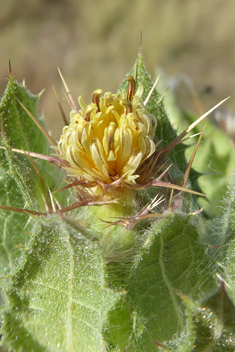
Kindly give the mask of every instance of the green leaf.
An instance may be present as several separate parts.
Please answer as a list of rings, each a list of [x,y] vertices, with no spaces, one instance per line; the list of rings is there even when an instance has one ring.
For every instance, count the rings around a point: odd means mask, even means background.
[[[223,203],[223,211],[224,213],[222,219],[217,219],[217,226],[224,241],[227,245],[231,244],[233,246],[232,242],[235,238],[235,185],[235,174],[233,174],[233,176],[227,189],[227,193]]]
[[[19,101],[31,112],[33,116],[43,124],[43,120],[38,118],[37,109],[37,105],[40,95],[34,96],[28,91],[24,83],[20,85],[11,75],[8,84],[0,103],[0,113],[4,131],[9,145],[13,148],[20,148],[20,145],[25,150],[30,151],[34,150],[35,152],[47,154],[48,150],[48,144],[45,138],[26,111],[20,106]]]
[[[37,234],[32,242],[31,247],[26,256],[25,262],[19,272],[12,279],[14,284],[7,291],[11,306],[11,310],[5,313],[3,329],[4,341],[17,351],[61,351],[66,352],[103,351],[103,344],[102,329],[108,311],[120,297],[119,293],[107,288],[104,275],[104,261],[100,247],[96,242],[86,238],[83,234],[58,217],[53,216],[41,225]]]
[[[161,147],[164,148],[165,147],[176,138],[177,134],[173,128],[165,110],[163,100],[163,95],[160,94],[154,89],[148,102],[147,106],[149,113],[154,114],[157,119],[157,125],[156,134],[159,141],[161,141]],[[177,183],[181,184],[183,176],[187,166],[187,162],[185,156],[185,151],[187,146],[183,144],[179,144],[170,152],[167,158],[172,166],[170,170],[171,175],[175,181]],[[133,68],[128,75],[134,76],[136,80],[136,86],[142,84],[144,89],[143,100],[145,100],[149,93],[153,85],[153,83],[149,75],[146,70],[145,64],[141,53],[139,53],[138,57],[135,64]],[[199,191],[200,191],[197,183],[197,179],[199,175],[195,170],[191,169],[190,174],[190,181],[193,189]],[[119,88],[119,91],[126,87],[127,90],[127,83],[128,82],[124,81]]]
[[[7,147],[7,150],[1,150],[0,155],[0,164],[7,174],[10,177],[14,179],[22,195],[27,207],[33,206],[34,210],[44,208],[41,193],[42,193],[42,189],[40,181],[32,165],[26,156],[12,152],[9,148],[13,148],[22,149],[26,151],[33,151],[38,153],[47,154],[49,150],[49,146],[47,141],[42,133],[19,103],[19,100],[38,120],[37,113],[37,103],[40,96],[34,96],[29,92],[27,90],[25,86],[18,84],[11,75],[3,97],[0,103],[0,114],[3,134],[1,137],[1,145]],[[12,202],[14,205],[14,198]]]
[[[226,249],[227,249],[224,253],[224,268],[226,276],[225,278],[226,282],[228,285],[228,291],[233,300],[235,300],[235,264],[234,266],[235,260],[235,239],[232,239],[228,244]]]
[[[231,298],[234,300],[235,298],[235,268],[234,264],[235,260],[235,175],[233,175],[232,179],[228,188],[228,191],[223,203],[223,208],[224,214],[222,218],[215,219],[214,224],[212,231],[219,240],[217,244],[221,247],[221,266],[222,276],[227,284],[227,289]]]
[[[28,221],[28,216],[26,215],[13,212],[0,210],[0,222],[1,226],[0,239],[0,256],[1,260],[0,271],[1,283],[3,286],[7,285],[9,280],[7,278],[10,272],[14,269],[17,264],[17,260],[21,254],[22,250],[27,244],[29,240],[30,236],[31,227]],[[7,206],[11,206],[13,193],[15,197],[14,206],[16,207],[23,208],[24,204],[21,193],[20,193],[14,180],[8,177],[3,176],[0,182],[0,204],[3,204]]]
[[[24,209],[27,208],[44,212],[45,208],[44,199],[46,199],[45,191],[42,187],[41,181],[31,163],[26,156],[12,152],[10,148],[14,148],[46,154],[49,152],[49,145],[46,139],[42,133],[19,103],[19,101],[39,120],[37,113],[37,105],[39,96],[34,96],[26,89],[25,85],[18,84],[11,75],[8,84],[0,103],[0,118],[1,122],[0,145],[6,148],[6,150],[0,149],[0,205]],[[18,264],[17,260],[21,253],[21,248],[26,247],[30,237],[31,225],[27,215],[0,210],[0,227],[2,230],[0,233],[0,256],[1,260],[0,271],[0,278],[8,275]],[[48,165],[45,168],[45,162],[33,160],[41,172],[47,187],[59,184],[61,178],[57,170],[55,174],[55,167]],[[2,280],[2,284],[4,287],[8,280]],[[39,121],[43,124],[43,120]]]
[[[187,325],[180,338],[166,342],[159,346],[159,351],[164,352],[164,351],[173,352],[233,352],[235,348],[234,326],[232,330],[223,324],[220,318],[220,313],[218,317],[218,308],[217,303],[221,308],[227,299],[221,297],[221,288],[216,293],[203,303],[199,305],[192,302],[185,298],[184,301],[187,307]],[[234,314],[234,306],[230,307],[231,301],[228,308],[232,308],[230,315]],[[222,303],[218,300],[222,298]],[[209,308],[209,306],[213,306],[213,308]]]
[[[161,342],[171,339],[173,335],[183,330],[185,325],[184,312],[184,306],[180,297],[181,293],[188,296],[192,299],[196,299],[203,294],[215,291],[216,287],[216,281],[214,277],[215,264],[207,257],[204,246],[200,245],[199,234],[196,225],[191,222],[189,217],[181,215],[169,215],[167,218],[153,225],[143,248],[143,253],[138,259],[131,278],[130,285],[126,288],[128,293],[124,298],[124,302],[113,311],[113,316],[110,312],[109,328],[109,344],[118,347],[119,352],[128,347],[128,351],[158,351],[157,345],[153,341]],[[121,325],[122,315],[124,318]]]
[[[209,298],[203,302],[205,306],[206,307],[212,310],[217,316],[220,322],[223,326],[225,329],[229,330],[235,334],[235,307],[233,303],[229,297],[226,291],[224,282],[222,284],[218,291]]]

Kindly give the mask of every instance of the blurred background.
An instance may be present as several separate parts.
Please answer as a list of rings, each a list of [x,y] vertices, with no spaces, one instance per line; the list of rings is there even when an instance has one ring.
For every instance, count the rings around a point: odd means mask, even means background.
[[[140,31],[143,31],[143,39],[144,55],[148,72],[156,79],[158,69],[163,70],[170,87],[178,92],[183,91],[187,93],[180,94],[180,103],[188,109],[196,109],[187,91],[192,84],[204,109],[207,109],[229,95],[233,96],[225,105],[233,113],[235,106],[235,2],[231,0],[133,0],[126,1],[90,0],[83,1],[66,0],[9,0],[0,2],[0,90],[2,95],[6,85],[8,74],[8,62],[10,58],[15,78],[19,81],[25,79],[27,88],[35,94],[39,93],[42,89],[46,89],[41,98],[39,110],[44,114],[47,125],[54,137],[58,139],[63,124],[52,87],[55,87],[66,111],[70,112],[63,94],[64,89],[57,70],[59,66],[75,100],[81,94],[88,103],[93,90],[99,88],[115,92],[128,71],[133,65],[139,50]]]

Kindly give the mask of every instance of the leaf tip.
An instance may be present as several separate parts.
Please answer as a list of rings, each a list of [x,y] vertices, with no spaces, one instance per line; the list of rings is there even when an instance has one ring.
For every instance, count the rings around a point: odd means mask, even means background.
[[[9,77],[10,79],[13,78],[13,74],[11,65],[11,61],[9,59]]]

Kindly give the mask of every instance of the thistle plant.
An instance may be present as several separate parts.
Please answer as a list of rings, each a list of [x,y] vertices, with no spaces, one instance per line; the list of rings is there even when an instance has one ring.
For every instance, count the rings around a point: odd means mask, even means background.
[[[205,196],[199,182],[201,174],[193,169],[192,165],[203,137],[204,130],[200,133],[189,158],[184,157],[189,145],[185,141],[196,139],[189,133],[224,101],[194,121],[180,134],[173,129],[164,108],[164,94],[159,94],[146,71],[141,51],[134,65],[115,94],[97,89],[91,95],[91,102],[86,103],[80,95],[76,105],[62,76],[71,107],[70,120],[64,118],[66,124],[57,143],[46,131],[43,120],[37,115],[37,102],[40,96],[33,96],[24,85],[16,82],[10,69],[9,82],[0,104],[1,128],[0,185],[1,259],[1,331],[3,351],[60,351],[64,352],[143,351],[235,351],[234,271],[233,259],[234,235],[234,182],[232,178],[224,203],[225,213],[219,218],[209,217],[199,204]]]

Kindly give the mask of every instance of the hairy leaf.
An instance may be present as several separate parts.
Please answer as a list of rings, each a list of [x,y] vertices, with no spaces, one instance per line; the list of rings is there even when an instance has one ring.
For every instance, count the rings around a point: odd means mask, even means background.
[[[0,103],[0,118],[1,122],[0,145],[7,149],[0,149],[0,205],[22,209],[26,208],[39,211],[45,211],[44,201],[47,197],[41,183],[40,179],[31,163],[26,156],[12,151],[11,148],[15,148],[47,154],[49,151],[49,146],[47,140],[28,114],[20,105],[19,101],[39,120],[37,113],[37,103],[40,96],[33,96],[26,88],[24,84],[18,84],[11,74],[8,84]],[[31,227],[27,215],[0,210],[0,253],[1,257],[0,276],[6,276],[17,264],[17,259],[21,252],[21,248],[27,247],[27,244],[30,237]],[[40,161],[35,161],[43,176],[45,184],[50,186],[58,184],[61,179],[58,172],[55,175],[54,167],[46,166]],[[6,284],[7,280],[2,280],[2,285]]]
[[[214,220],[214,222],[211,233],[217,238],[217,245],[220,246],[221,268],[222,276],[227,284],[227,289],[230,295],[233,300],[235,299],[235,268],[234,264],[235,258],[235,199],[235,174],[233,177],[228,188],[228,191],[223,203],[223,208],[224,214],[222,218],[218,218]]]
[[[102,327],[108,311],[113,305],[120,295],[106,287],[103,267],[104,263],[101,251],[97,243],[86,238],[82,232],[77,231],[67,223],[55,217],[42,224],[27,254],[25,262],[20,270],[13,278],[13,286],[7,291],[12,309],[5,313],[3,329],[5,343],[9,343],[16,351],[61,351],[66,352],[103,351]]]
[[[164,352],[164,351],[173,352],[233,352],[235,347],[234,324],[234,307],[229,298],[225,293],[224,288],[220,288],[218,291],[202,303],[198,305],[194,303],[186,298],[183,299],[187,307],[187,322],[186,327],[180,338],[166,342],[159,346],[159,351]]]
[[[166,340],[171,339],[173,335],[183,330],[185,325],[184,314],[184,307],[180,295],[186,295],[193,299],[198,298],[198,295],[208,294],[216,289],[216,281],[214,277],[215,264],[207,257],[204,246],[200,244],[198,231],[195,225],[191,223],[187,216],[180,215],[170,216],[154,225],[149,232],[149,236],[143,249],[143,253],[138,259],[131,278],[129,287],[126,288],[128,293],[124,298],[124,302],[113,311],[114,315],[110,314],[109,336],[110,340],[110,345],[119,346],[119,351],[123,351],[124,347],[128,347],[128,351],[157,351],[158,347],[152,341],[162,342]],[[129,333],[129,337],[126,341],[126,339]]]
[[[6,90],[0,104],[0,112],[2,132],[1,135],[1,145],[7,149],[0,151],[0,164],[9,177],[13,178],[16,183],[19,190],[27,207],[31,207],[35,210],[44,208],[42,198],[42,186],[39,178],[31,163],[26,156],[12,152],[10,148],[14,148],[21,149],[25,151],[35,152],[44,154],[48,154],[49,150],[49,146],[47,140],[28,114],[19,103],[22,103],[37,120],[37,103],[40,96],[34,96],[26,89],[25,85],[21,85],[17,83],[14,77],[10,76]],[[14,206],[14,199],[11,200]]]

